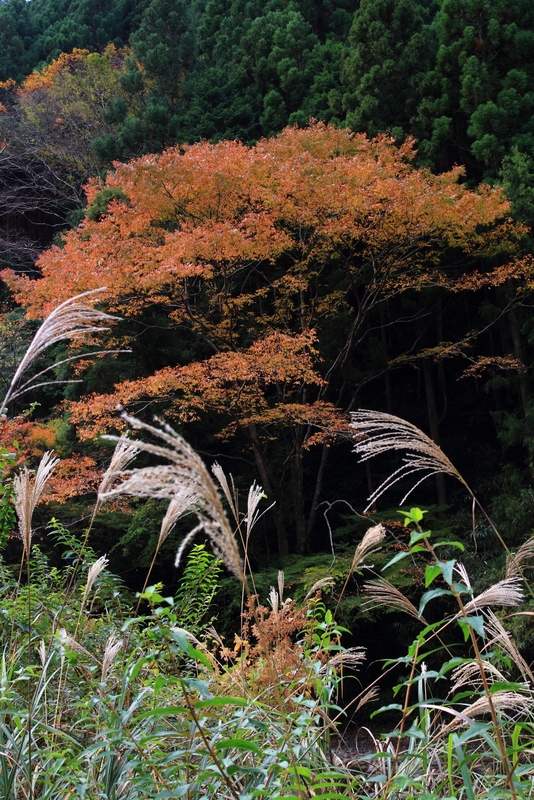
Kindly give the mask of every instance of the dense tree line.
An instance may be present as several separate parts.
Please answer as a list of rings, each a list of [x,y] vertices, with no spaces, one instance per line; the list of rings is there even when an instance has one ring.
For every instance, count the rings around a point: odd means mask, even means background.
[[[532,50],[534,43],[534,12],[528,0],[441,0],[303,0],[255,2],[240,0],[153,0],[148,6],[129,0],[118,0],[104,7],[96,0],[73,0],[66,2],[8,0],[0,6],[0,80],[13,79],[20,83],[34,70],[76,47],[102,52],[109,43],[131,46],[131,58],[121,84],[131,100],[144,90],[146,102],[132,112],[128,102],[110,102],[108,112],[117,128],[114,135],[97,144],[100,154],[109,158],[152,152],[174,142],[234,138],[249,142],[281,130],[287,124],[305,125],[311,116],[373,135],[389,129],[397,140],[413,134],[418,142],[421,161],[440,171],[457,163],[466,165],[470,179],[497,178],[504,158],[533,158],[533,120],[534,107]]]
[[[399,143],[413,135],[418,147],[417,162],[439,172],[461,163],[470,182],[503,180],[519,216],[531,224],[534,175],[534,99],[533,84],[534,12],[528,0],[505,2],[413,0],[329,0],[249,2],[242,0],[153,0],[148,6],[122,1],[102,8],[93,0],[56,4],[49,0],[9,1],[0,6],[0,100],[10,113],[0,116],[0,134],[11,150],[2,165],[7,172],[3,183],[13,183],[13,156],[17,152],[30,162],[28,143],[58,134],[58,115],[63,125],[62,137],[73,150],[83,149],[87,168],[77,171],[73,185],[72,157],[66,154],[67,165],[54,160],[56,211],[36,222],[34,213],[11,204],[14,215],[6,220],[11,239],[34,237],[27,263],[50,236],[56,213],[58,225],[65,224],[68,211],[81,204],[83,182],[112,161],[159,151],[174,143],[230,139],[252,143],[289,125],[304,126],[313,118],[372,135],[388,130]],[[73,96],[81,92],[87,105],[87,87],[94,78],[94,67],[60,55],[76,48],[103,54],[110,43],[116,46],[113,65],[107,55],[108,78],[100,81],[100,95],[92,97],[91,124],[82,130]],[[48,101],[57,104],[58,83],[63,83],[61,115],[27,113],[36,89],[32,69],[49,72]],[[43,194],[43,173],[50,172],[50,159],[42,160],[42,150],[34,145],[32,179],[37,185],[37,198]],[[56,69],[54,86],[47,65],[57,58],[63,69]],[[85,70],[85,91],[75,74]],[[71,101],[65,104],[70,72]]]

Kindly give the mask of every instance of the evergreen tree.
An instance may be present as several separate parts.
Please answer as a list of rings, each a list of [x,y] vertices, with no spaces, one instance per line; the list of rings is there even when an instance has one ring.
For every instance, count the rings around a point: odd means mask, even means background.
[[[158,151],[180,139],[180,111],[183,93],[183,84],[195,62],[197,19],[204,0],[188,3],[183,0],[152,0],[145,12],[140,26],[131,38],[134,53],[127,63],[125,73],[122,77],[122,85],[139,111],[133,116],[129,104],[122,101],[111,103],[108,108],[108,118],[115,126],[116,132],[94,143],[96,152],[105,161]]]
[[[346,115],[345,121],[353,129],[375,135],[390,129],[399,140],[414,132],[414,118],[425,91],[429,71],[434,64],[437,48],[436,30],[432,23],[436,10],[435,0],[363,0],[355,14],[349,37],[349,48],[343,70],[343,79],[346,90],[342,100]]]
[[[0,5],[0,80],[4,81],[10,78],[20,81],[31,71],[32,67],[30,52],[32,41],[35,35],[30,13],[31,4],[21,0],[13,0]]]
[[[20,82],[37,67],[50,62],[64,52],[70,53],[75,47],[102,51],[110,43],[120,46],[126,45],[132,31],[138,29],[143,6],[140,0],[114,0],[110,3],[103,0],[32,0],[28,2],[21,0],[10,0],[0,5],[0,80],[11,78]]]
[[[504,155],[511,153],[513,147],[530,156],[534,154],[534,64],[532,60],[534,45],[534,6],[527,0],[443,0],[438,18],[439,48],[435,67],[428,76],[428,92],[419,108],[418,123],[422,138],[421,153],[438,169],[448,168],[454,163],[466,164],[469,177],[480,181],[481,177],[496,179]]]

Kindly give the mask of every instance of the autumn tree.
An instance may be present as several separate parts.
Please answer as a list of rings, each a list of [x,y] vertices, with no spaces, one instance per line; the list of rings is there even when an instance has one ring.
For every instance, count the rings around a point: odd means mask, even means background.
[[[29,75],[19,88],[12,80],[0,84],[0,257],[5,264],[30,269],[39,251],[49,244],[55,232],[65,226],[69,212],[80,211],[85,201],[83,186],[106,163],[95,153],[93,145],[96,138],[108,136],[115,127],[110,108],[128,96],[129,114],[135,114],[135,101],[123,90],[121,82],[127,53],[110,46],[102,54],[80,50],[62,55],[48,66]]]
[[[400,296],[433,287],[458,287],[477,266],[472,285],[480,283],[484,255],[504,262],[514,249],[517,231],[507,216],[509,205],[500,190],[487,187],[473,193],[460,183],[461,169],[437,176],[412,167],[413,150],[410,141],[398,148],[384,136],[373,140],[319,124],[303,130],[287,129],[276,138],[248,147],[234,141],[177,148],[117,166],[104,182],[92,179],[86,191],[90,207],[106,192],[111,199],[98,218],[88,219],[39,259],[42,278],[36,281],[3,273],[30,316],[39,317],[60,300],[94,287],[107,286],[106,305],[125,318],[125,328],[115,330],[115,342],[131,334],[141,376],[70,404],[71,418],[88,437],[117,424],[114,407],[164,409],[166,415],[186,423],[201,420],[221,438],[240,441],[243,453],[251,452],[266,492],[275,500],[279,553],[287,553],[291,541],[299,552],[305,551],[320,500],[328,458],[337,434],[346,430],[345,412],[357,406],[363,366],[355,360],[358,346],[368,336],[379,309]],[[154,372],[160,353],[143,354],[142,329],[149,330],[153,313],[165,318],[165,341],[179,344],[170,362]]]

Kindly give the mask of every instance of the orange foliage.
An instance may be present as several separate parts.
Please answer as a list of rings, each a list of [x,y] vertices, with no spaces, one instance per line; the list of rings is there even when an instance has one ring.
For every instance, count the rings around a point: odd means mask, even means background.
[[[8,452],[16,454],[16,463],[19,464],[24,460],[25,456],[30,454],[31,449],[28,445],[28,439],[30,438],[33,424],[24,417],[20,416],[9,419],[0,418],[0,452],[4,453]]]
[[[62,166],[62,179],[66,180],[65,169],[71,180],[85,180],[97,171],[98,160],[92,151],[92,143],[96,137],[109,135],[113,130],[105,112],[109,102],[126,96],[121,83],[127,51],[109,45],[101,54],[75,48],[72,53],[63,53],[49,65],[29,75],[16,91],[10,86],[2,86],[14,103],[19,121],[48,163]],[[135,102],[130,100],[129,108],[133,115],[136,111]]]
[[[304,130],[288,129],[278,137],[249,148],[237,142],[203,143],[144,157],[117,167],[106,179],[105,186],[123,191],[129,203],[112,201],[105,217],[97,222],[86,220],[78,230],[67,233],[64,248],[52,247],[38,261],[45,279],[37,282],[3,273],[33,316],[40,317],[58,302],[87,289],[108,285],[108,304],[132,316],[148,303],[165,298],[174,308],[173,317],[181,322],[193,313],[193,322],[204,323],[206,316],[198,306],[196,288],[202,280],[202,291],[226,316],[226,337],[231,337],[236,325],[230,319],[237,307],[241,322],[244,314],[257,314],[260,297],[272,299],[264,322],[294,316],[294,300],[299,291],[312,290],[334,261],[341,261],[349,279],[359,279],[363,260],[372,268],[376,289],[389,295],[406,288],[447,281],[436,268],[443,248],[456,245],[473,252],[512,244],[514,229],[505,217],[510,206],[501,190],[487,187],[475,194],[459,183],[460,169],[438,176],[410,167],[411,142],[398,149],[384,136],[373,141],[319,124]],[[86,189],[89,205],[105,185],[95,178]],[[311,297],[306,297],[303,310],[306,327],[315,310]],[[264,281],[260,269],[272,270],[283,258],[284,263]]]
[[[36,70],[26,78],[21,89],[21,94],[26,94],[33,91],[51,87],[58,76],[65,71],[74,71],[78,68],[83,67],[85,57],[89,54],[89,50],[76,48],[69,54],[63,53],[48,66],[41,71]]]
[[[54,91],[59,92],[62,84],[65,86],[74,85],[77,77],[79,81],[91,75],[93,79],[100,77],[100,82],[109,85],[113,71],[123,66],[125,50],[119,50],[111,43],[102,54],[92,53],[88,50],[76,48],[70,53],[63,53],[49,65],[40,70],[36,70],[27,77],[17,92],[22,99],[34,92],[43,90],[47,92]],[[94,85],[91,90],[97,95],[102,86]],[[0,84],[0,88],[11,89],[12,85],[5,81],[5,84]]]
[[[101,472],[98,468],[95,460],[87,456],[75,454],[69,458],[62,459],[59,463],[47,484],[46,491],[42,498],[44,502],[52,502],[63,503],[72,498],[88,494],[93,494],[97,491],[101,478]]]
[[[85,219],[78,229],[65,234],[64,247],[53,247],[38,260],[44,278],[36,281],[5,271],[3,275],[30,316],[40,318],[61,300],[89,289],[108,286],[105,301],[110,310],[133,319],[154,303],[165,308],[174,325],[196,334],[214,353],[203,361],[170,366],[140,380],[121,383],[111,395],[93,396],[71,406],[73,421],[86,426],[91,436],[114,421],[116,403],[130,404],[144,398],[169,401],[176,415],[185,421],[213,411],[224,415],[224,436],[248,424],[269,424],[306,417],[315,402],[318,416],[329,411],[332,429],[344,424],[332,386],[339,385],[357,335],[375,305],[403,291],[434,285],[476,288],[492,278],[476,273],[470,278],[457,268],[441,269],[442,254],[456,248],[469,255],[513,253],[523,229],[508,219],[509,204],[500,188],[483,187],[475,193],[459,183],[461,168],[439,176],[412,167],[413,143],[409,141],[398,148],[385,135],[370,141],[364,136],[317,123],[304,130],[291,129],[249,148],[235,141],[177,147],[116,166],[104,182],[94,178],[86,189],[89,205],[104,187],[121,191],[123,199],[112,200],[100,221]],[[321,366],[316,344],[328,319],[336,319],[337,350]],[[354,313],[346,305],[347,291],[354,295]]]

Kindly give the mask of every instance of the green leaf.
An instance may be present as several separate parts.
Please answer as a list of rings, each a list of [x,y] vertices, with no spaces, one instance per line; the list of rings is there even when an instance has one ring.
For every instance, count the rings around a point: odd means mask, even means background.
[[[468,757],[464,754],[459,737],[454,734],[451,734],[453,744],[459,764],[465,790],[466,796],[468,800],[475,800],[475,793],[470,772],[468,765]]]
[[[411,533],[409,542],[410,546],[415,544],[420,540],[429,538],[431,535],[431,531],[427,530],[428,531],[418,531],[416,530]]]
[[[497,681],[491,684],[489,688],[491,694],[500,691],[525,692],[525,684],[509,681]]]
[[[179,631],[173,631],[171,628],[170,635],[171,637],[182,650],[191,658],[203,664],[209,671],[214,672],[214,666],[208,658],[205,653],[193,647],[193,646],[188,640],[185,634]]]
[[[312,776],[311,770],[307,767],[296,765],[295,766],[292,771],[296,774],[311,780]]]
[[[157,717],[164,716],[180,716],[187,712],[187,707],[183,706],[170,705],[168,706],[163,706],[154,708],[140,714],[139,719],[149,719],[153,716]]]
[[[403,709],[402,705],[398,704],[391,704],[382,707],[375,711],[370,714],[370,718],[374,718],[374,716],[387,711],[402,711]]]
[[[396,563],[400,561],[410,555],[410,551],[403,551],[398,553],[383,567],[381,571],[383,572]]]
[[[256,753],[258,756],[263,753],[256,743],[246,740],[238,738],[228,739],[222,740],[215,745],[215,749],[219,750],[226,749],[237,749],[244,750]]]
[[[247,705],[248,703],[247,699],[240,697],[226,697],[222,696],[220,697],[215,697],[205,700],[200,700],[195,702],[195,708],[221,707],[226,706],[237,706],[242,707]]]
[[[458,620],[459,625],[462,630],[464,638],[464,641],[467,641],[470,635],[470,627],[464,618]]]
[[[426,512],[418,508],[411,508],[409,512],[400,510],[397,512],[405,517],[404,524],[408,525],[411,523],[418,523],[422,521],[423,517]]]
[[[440,567],[436,564],[432,565],[428,565],[425,570],[425,588],[428,588],[436,577],[441,573]]]
[[[198,691],[200,695],[206,699],[206,701],[211,701],[211,699],[214,699],[212,694],[206,681],[195,678],[183,678],[179,680],[186,688],[191,689]]]
[[[427,592],[422,596],[419,607],[419,616],[422,616],[423,611],[428,602],[436,597],[446,595],[451,596],[452,594],[451,590],[441,589],[432,589]]]
[[[459,549],[463,552],[465,551],[465,547],[461,542],[457,541],[453,540],[455,541],[443,541],[435,543],[434,542],[434,547],[446,546],[451,547],[455,547]]]
[[[453,581],[453,570],[456,564],[456,560],[444,561],[446,562],[438,561],[436,562],[439,567],[442,574],[447,584],[452,585]]]
[[[484,628],[484,623],[483,616],[471,616],[460,618],[457,620],[463,632],[465,641],[469,638],[469,628],[473,629],[477,634],[483,638],[485,637]]]

